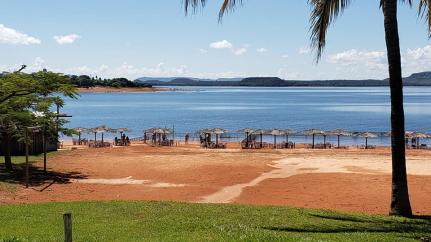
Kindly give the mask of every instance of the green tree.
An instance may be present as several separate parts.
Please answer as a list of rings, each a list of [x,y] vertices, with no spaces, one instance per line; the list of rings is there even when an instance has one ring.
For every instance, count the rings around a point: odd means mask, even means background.
[[[402,74],[398,27],[397,13],[398,1],[412,5],[412,0],[380,0],[380,6],[382,10],[384,18],[384,24],[389,70],[391,105],[391,122],[392,136],[391,140],[392,152],[392,189],[390,211],[390,215],[412,216],[412,212],[409,199],[406,168],[405,149],[405,135]],[[352,0],[307,0],[312,9],[310,18],[311,40],[311,45],[317,52],[316,60],[319,61],[326,43],[326,36],[328,28],[333,21],[349,6]],[[426,18],[430,38],[431,34],[431,0],[419,0],[418,15]],[[223,0],[219,15],[219,21],[227,11],[231,10],[243,0]],[[207,0],[184,0],[186,14],[191,7],[194,10],[200,7],[204,7]]]
[[[54,105],[63,105],[63,100],[58,96],[61,95],[73,98],[77,97],[76,88],[67,82],[68,78],[61,74],[45,71],[28,74],[20,72],[16,72],[0,76],[0,128],[4,154],[5,169],[12,170],[11,155],[11,144],[13,139],[21,139],[23,136],[24,127],[35,125],[44,125],[53,133],[52,127],[60,127],[64,124],[64,120],[57,120],[54,113],[50,111]]]

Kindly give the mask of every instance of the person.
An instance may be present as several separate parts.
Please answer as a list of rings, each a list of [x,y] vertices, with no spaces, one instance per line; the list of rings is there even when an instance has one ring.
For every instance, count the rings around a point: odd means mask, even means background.
[[[114,145],[117,146],[118,144],[118,138],[116,136],[114,139]]]
[[[147,137],[148,139],[147,135],[147,134],[148,133],[144,132],[144,142],[146,145],[147,142]]]
[[[188,132],[185,136],[185,144],[188,144],[189,139],[189,135]]]
[[[130,140],[128,136],[127,135],[125,139],[126,143],[126,146],[130,145]]]

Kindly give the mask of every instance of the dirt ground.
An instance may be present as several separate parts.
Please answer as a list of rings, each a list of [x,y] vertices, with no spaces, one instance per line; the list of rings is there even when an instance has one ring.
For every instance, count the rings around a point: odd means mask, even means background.
[[[185,147],[152,147],[145,145],[96,149],[82,149],[63,151],[48,161],[48,167],[52,177],[36,182],[29,188],[20,187],[13,192],[0,190],[0,204],[23,203],[32,203],[56,201],[105,200],[166,200],[211,203],[230,203],[284,205],[299,207],[332,209],[346,211],[386,214],[389,210],[390,198],[391,163],[389,149],[366,150],[352,149],[311,150],[307,149],[283,150],[242,150],[238,149],[208,150],[192,145]],[[415,214],[431,215],[431,151],[423,150],[408,150],[408,161],[409,185],[411,203]],[[43,163],[37,163],[36,167],[40,168]]]

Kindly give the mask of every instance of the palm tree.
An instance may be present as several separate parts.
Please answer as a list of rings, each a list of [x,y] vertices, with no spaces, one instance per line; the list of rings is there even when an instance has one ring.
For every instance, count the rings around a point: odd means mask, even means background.
[[[389,75],[391,102],[391,120],[392,136],[391,140],[392,152],[392,187],[390,215],[412,216],[412,213],[409,199],[406,169],[405,148],[405,142],[404,138],[405,130],[404,123],[403,90],[401,63],[398,28],[397,11],[398,0],[380,0],[380,6],[383,12],[385,33],[389,71]],[[350,4],[353,0],[307,0],[312,8],[310,20],[311,28],[311,45],[317,52],[316,60],[319,61],[326,43],[326,34],[329,26]],[[426,17],[428,24],[428,30],[431,35],[431,0],[419,0],[419,16]],[[219,15],[219,21],[227,11],[231,10],[237,5],[243,2],[240,0],[223,0]],[[205,6],[206,0],[184,0],[186,14],[190,8],[195,9]],[[412,5],[412,0],[401,0],[401,2]]]

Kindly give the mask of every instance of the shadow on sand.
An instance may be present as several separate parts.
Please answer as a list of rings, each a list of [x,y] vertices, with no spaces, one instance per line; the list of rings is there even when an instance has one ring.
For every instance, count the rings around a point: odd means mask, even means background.
[[[53,184],[65,184],[70,183],[71,179],[84,179],[88,177],[78,172],[65,172],[51,171],[49,170],[45,173],[42,168],[29,164],[29,187],[38,187],[43,185],[47,185],[40,190],[41,192]],[[0,164],[0,182],[12,184],[16,184],[25,186],[25,164],[19,165],[15,165],[13,171],[6,171],[4,164]]]

